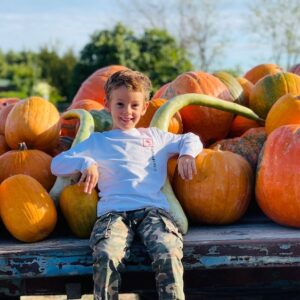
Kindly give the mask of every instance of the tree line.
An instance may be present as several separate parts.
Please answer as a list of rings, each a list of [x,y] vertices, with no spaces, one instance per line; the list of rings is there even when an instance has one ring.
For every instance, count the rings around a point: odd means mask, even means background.
[[[120,23],[111,30],[96,31],[92,34],[89,41],[77,55],[70,49],[61,55],[55,47],[44,46],[36,52],[32,51],[10,51],[6,53],[0,52],[0,97],[15,97],[24,98],[30,95],[44,94],[54,103],[61,101],[71,102],[82,82],[95,71],[102,67],[114,64],[122,65],[145,73],[151,78],[154,90],[173,79],[179,74],[194,68],[186,52],[166,30],[156,29],[147,29],[140,36],[135,33]]]

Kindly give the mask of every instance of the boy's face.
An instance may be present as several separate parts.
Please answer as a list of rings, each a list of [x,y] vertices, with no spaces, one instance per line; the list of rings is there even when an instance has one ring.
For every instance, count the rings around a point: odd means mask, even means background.
[[[113,90],[111,93],[110,101],[105,101],[105,107],[107,111],[111,113],[112,118],[113,122],[113,129],[117,129],[126,130],[134,128],[140,119],[145,113],[148,106],[148,104],[145,100],[145,96],[143,92],[132,91],[128,90],[125,86],[122,86]]]

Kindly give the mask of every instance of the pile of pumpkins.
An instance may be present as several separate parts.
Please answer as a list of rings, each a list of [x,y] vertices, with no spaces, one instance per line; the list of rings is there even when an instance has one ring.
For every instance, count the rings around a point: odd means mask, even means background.
[[[298,64],[287,72],[274,64],[262,64],[251,69],[242,76],[236,78],[225,72],[208,73],[200,71],[188,72],[181,74],[155,92],[146,113],[139,122],[138,127],[147,127],[160,108],[180,95],[204,94],[236,104],[236,110],[226,111],[226,105],[207,106],[201,105],[186,105],[174,114],[170,121],[168,131],[175,133],[193,132],[200,137],[206,149],[196,157],[197,173],[191,181],[183,181],[176,170],[176,157],[171,158],[168,163],[168,177],[175,193],[189,220],[196,224],[228,224],[238,221],[245,213],[252,202],[256,201],[263,212],[275,222],[287,226],[300,227],[300,191],[297,183],[300,178],[300,95],[300,68]],[[40,97],[31,97],[1,106],[0,115],[0,213],[3,223],[10,233],[20,241],[31,242],[46,238],[54,230],[57,220],[57,213],[60,209],[72,231],[76,236],[84,238],[88,237],[96,217],[97,190],[90,195],[83,194],[82,187],[75,184],[64,189],[58,203],[51,198],[51,189],[57,179],[51,174],[50,165],[52,157],[71,146],[79,126],[79,119],[67,120],[63,118],[52,104]],[[93,73],[81,86],[68,109],[83,109],[90,112],[93,117],[96,131],[110,130],[111,125],[110,116],[104,112],[104,85],[108,77],[115,72],[126,68],[122,66],[108,66]],[[259,117],[250,119],[248,114],[250,110]]]

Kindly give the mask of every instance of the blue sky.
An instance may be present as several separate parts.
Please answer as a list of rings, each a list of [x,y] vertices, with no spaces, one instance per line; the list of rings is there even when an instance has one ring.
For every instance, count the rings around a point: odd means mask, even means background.
[[[112,28],[117,21],[122,21],[126,20],[127,11],[118,9],[112,1],[106,0],[0,0],[0,48],[5,51],[12,49],[15,50],[35,50],[44,45],[56,45],[62,51],[68,48],[72,48],[75,52],[79,52],[82,48],[89,40],[90,35],[96,30],[100,30],[106,28]],[[251,0],[222,0],[222,13],[228,27],[227,31],[231,41],[228,50],[225,54],[223,59],[219,63],[220,69],[239,66],[245,71],[256,64],[267,62],[267,51],[263,43],[254,42],[252,36],[245,31],[244,21],[247,10],[247,4]],[[128,0],[128,10],[132,3]]]

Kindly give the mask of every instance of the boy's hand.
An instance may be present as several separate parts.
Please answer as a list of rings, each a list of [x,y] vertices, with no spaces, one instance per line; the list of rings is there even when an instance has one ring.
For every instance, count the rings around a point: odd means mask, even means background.
[[[79,186],[82,182],[84,186],[84,192],[90,194],[91,194],[92,191],[96,186],[98,182],[99,175],[97,166],[96,164],[92,164],[91,166],[83,171],[81,176],[78,182]]]
[[[190,180],[194,177],[192,176],[198,173],[197,172],[195,160],[192,156],[188,155],[184,155],[179,157],[177,162],[178,166],[178,171],[183,180]]]

